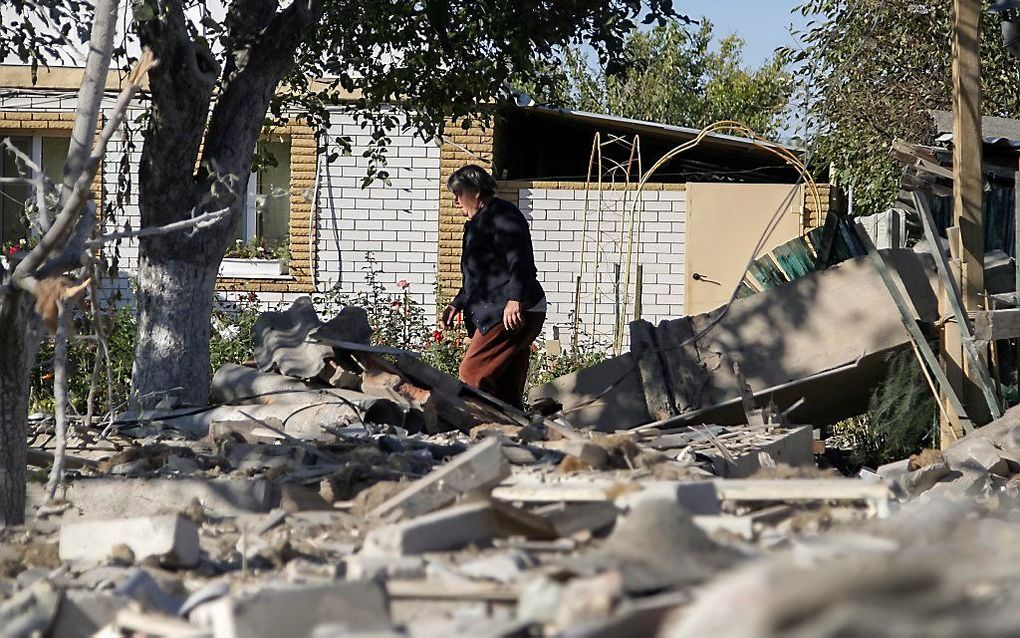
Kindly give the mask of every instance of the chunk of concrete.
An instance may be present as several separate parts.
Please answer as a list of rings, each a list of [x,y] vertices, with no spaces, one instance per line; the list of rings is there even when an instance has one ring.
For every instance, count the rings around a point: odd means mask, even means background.
[[[950,468],[947,462],[943,459],[938,462],[930,464],[916,470],[907,472],[899,476],[897,480],[909,496],[915,496],[931,488],[950,473]]]
[[[478,502],[455,506],[402,522],[379,527],[369,532],[362,551],[367,555],[405,555],[454,550],[470,544],[488,543],[495,538],[519,535],[542,540],[555,538],[556,534],[551,525],[543,519],[512,507],[496,503]]]
[[[589,441],[581,440],[570,440],[565,439],[561,440],[544,442],[536,444],[540,447],[553,450],[566,455],[574,456],[595,469],[601,469],[607,466],[609,461],[609,455],[606,449]]]
[[[645,500],[666,498],[675,502],[690,514],[699,515],[711,515],[720,513],[720,501],[717,489],[713,481],[700,481],[680,482],[664,481],[645,485],[644,489],[626,495],[617,501],[619,505],[632,508]]]
[[[265,588],[251,595],[235,600],[228,598],[197,608],[196,612],[207,606],[220,605],[232,608],[232,613],[223,614],[232,618],[232,626],[217,626],[216,636],[226,638],[275,638],[281,636],[312,636],[318,627],[328,625],[336,632],[330,635],[355,635],[359,632],[385,631],[391,627],[387,598],[380,584],[370,581],[358,582],[340,582],[308,586],[275,586]],[[193,612],[192,619],[201,621],[204,614]]]
[[[408,579],[415,580],[424,578],[426,573],[426,566],[424,560],[419,556],[376,556],[360,554],[344,557],[345,575],[346,580],[369,580]]]
[[[401,492],[381,504],[372,511],[373,516],[395,520],[422,515],[454,502],[458,497],[471,491],[480,490],[493,486],[510,474],[510,467],[497,437],[489,437],[443,466],[436,469]]]
[[[206,511],[213,515],[226,516],[249,512],[264,512],[271,508],[275,495],[272,483],[264,480],[214,480],[190,478],[182,479],[163,478],[157,479],[119,479],[98,478],[77,480],[68,484],[60,495],[75,505],[65,517],[64,521],[103,520],[173,514],[185,508],[192,499],[197,499]],[[29,505],[37,507],[46,501],[45,492],[41,485],[30,483],[29,488]]]
[[[99,630],[115,621],[117,614],[130,603],[127,599],[100,592],[69,590],[59,607],[58,614],[50,633],[53,638],[89,638],[96,634]]]
[[[954,469],[964,467],[981,470],[1005,477],[1010,476],[1009,464],[1002,451],[985,438],[973,438],[961,443],[960,447],[954,446],[945,452],[945,456]]]
[[[606,569],[618,570],[623,577],[623,587],[630,594],[648,593],[674,586],[695,584],[737,561],[736,553],[713,542],[693,521],[692,516],[669,495],[639,500],[627,515],[620,520],[602,547],[569,559],[568,564],[582,573],[592,573]]]
[[[59,553],[61,560],[70,561],[76,560],[103,561],[108,557],[115,546],[123,544],[128,546],[139,561],[149,557],[168,558],[174,565],[191,566],[197,564],[200,554],[198,529],[191,520],[178,516],[157,516],[151,517],[116,520],[66,523],[60,528]]]

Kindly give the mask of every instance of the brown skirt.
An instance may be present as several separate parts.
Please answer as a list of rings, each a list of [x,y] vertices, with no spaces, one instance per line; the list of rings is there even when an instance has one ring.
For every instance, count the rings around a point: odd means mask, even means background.
[[[486,334],[476,331],[460,366],[460,381],[478,388],[516,407],[523,407],[523,393],[527,378],[531,345],[540,334],[546,313],[526,311],[522,313],[524,325],[514,331],[507,331],[501,322],[488,330]]]

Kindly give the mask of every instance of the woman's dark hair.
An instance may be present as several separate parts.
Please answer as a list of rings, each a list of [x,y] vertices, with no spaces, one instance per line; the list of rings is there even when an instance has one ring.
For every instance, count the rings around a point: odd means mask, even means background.
[[[478,193],[483,198],[495,196],[497,183],[489,173],[481,167],[476,165],[465,165],[454,172],[449,178],[447,184],[449,189],[455,193],[468,192]]]

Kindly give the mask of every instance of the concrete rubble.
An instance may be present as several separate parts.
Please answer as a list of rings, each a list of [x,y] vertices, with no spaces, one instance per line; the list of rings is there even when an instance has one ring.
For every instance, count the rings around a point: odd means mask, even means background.
[[[40,487],[32,485],[27,525],[0,531],[0,635],[261,637],[574,636],[715,636],[1000,635],[1020,625],[1013,547],[1020,547],[1020,408],[939,452],[930,451],[852,479],[816,465],[811,427],[744,400],[744,424],[636,426],[614,429],[525,414],[464,385],[405,353],[368,346],[356,320],[332,323],[308,352],[303,340],[261,339],[259,369],[230,366],[216,375],[213,391],[223,404],[200,409],[124,414],[103,445],[72,445],[76,458],[58,502],[43,503]],[[286,317],[273,316],[261,328],[287,333]],[[294,313],[306,334],[316,332],[305,307]],[[279,374],[294,365],[301,377]]]

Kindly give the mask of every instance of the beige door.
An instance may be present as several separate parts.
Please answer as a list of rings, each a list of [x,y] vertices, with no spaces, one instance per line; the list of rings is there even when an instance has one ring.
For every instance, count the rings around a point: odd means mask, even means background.
[[[782,208],[781,218],[769,234],[759,255],[801,234],[803,211],[802,186],[786,184],[742,184],[688,183],[686,195],[684,312],[688,315],[705,313],[726,303],[737,285],[754,247],[776,213]]]

